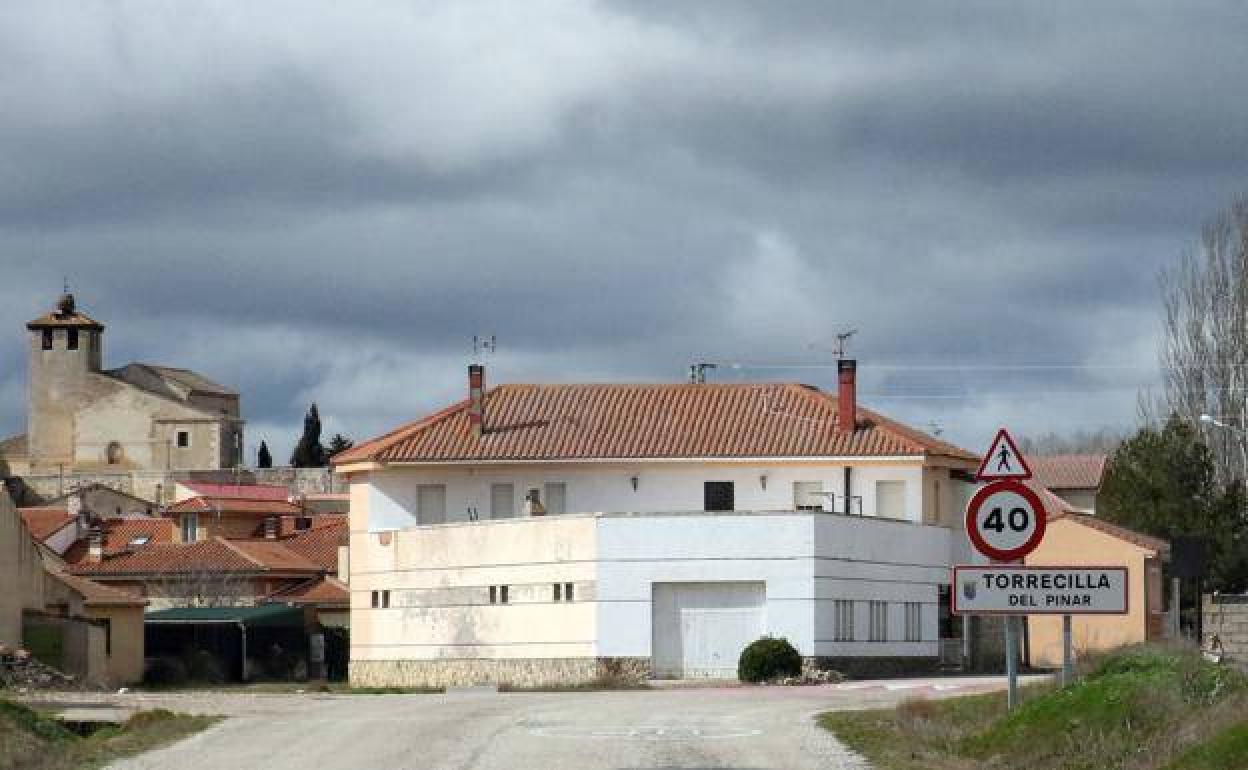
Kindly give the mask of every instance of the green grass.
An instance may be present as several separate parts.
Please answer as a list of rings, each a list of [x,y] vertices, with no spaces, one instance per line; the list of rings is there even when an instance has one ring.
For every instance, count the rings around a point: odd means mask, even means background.
[[[1248,767],[1248,720],[1223,730],[1209,740],[1186,751],[1172,762],[1165,766],[1165,770],[1229,770]]]
[[[1095,770],[1102,768],[1161,768],[1189,747],[1206,742],[1216,731],[1241,720],[1248,701],[1248,678],[1230,669],[1212,666],[1192,652],[1154,647],[1134,647],[1103,658],[1078,682],[1061,690],[1052,685],[1025,688],[1022,705],[1007,714],[1003,693],[935,701],[910,700],[891,710],[827,713],[820,723],[878,767],[896,770],[993,768]]]
[[[61,770],[100,767],[115,759],[135,755],[181,739],[200,731],[219,721],[218,717],[188,716],[161,710],[138,712],[121,726],[103,728],[84,738],[63,727],[59,722],[19,704],[0,700],[0,769],[21,768],[25,770]]]

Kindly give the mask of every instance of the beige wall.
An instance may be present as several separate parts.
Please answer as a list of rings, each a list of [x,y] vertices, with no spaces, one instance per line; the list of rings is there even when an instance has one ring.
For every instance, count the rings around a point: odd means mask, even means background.
[[[106,658],[106,674],[109,684],[114,686],[142,681],[144,669],[144,607],[101,606],[84,608],[87,617],[109,621],[111,638],[109,645],[111,652]]]
[[[1149,559],[1151,551],[1079,523],[1075,518],[1065,517],[1049,521],[1043,542],[1026,560],[1027,565],[1080,566],[1127,566],[1129,583],[1128,614],[1107,616],[1074,616],[1072,627],[1073,644],[1077,655],[1083,651],[1103,650],[1146,640],[1149,614],[1161,612],[1164,599],[1160,594],[1160,568],[1155,559]],[[1029,616],[1028,625],[1032,665],[1041,666],[1060,666],[1062,661],[1062,616]]]
[[[4,488],[0,485],[0,643],[20,644],[22,640],[23,609],[42,610],[44,606],[44,566],[39,552]]]
[[[385,532],[367,532],[367,496],[361,490],[368,478],[358,476],[352,485],[350,582],[352,661],[454,658],[527,658],[590,657],[595,655],[596,620],[594,599],[596,536],[595,520],[587,515],[554,519],[515,519]],[[576,601],[554,603],[552,583],[574,582]],[[509,604],[490,604],[490,585],[509,586]],[[372,591],[390,590],[390,608],[372,608]]]

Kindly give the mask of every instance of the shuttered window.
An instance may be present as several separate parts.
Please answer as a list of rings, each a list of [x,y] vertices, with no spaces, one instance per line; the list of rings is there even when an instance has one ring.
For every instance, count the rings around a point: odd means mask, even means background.
[[[850,600],[836,600],[834,606],[835,621],[834,640],[844,642],[854,641],[854,602]]]
[[[515,514],[514,509],[514,485],[510,483],[496,483],[491,485],[491,506],[490,513],[492,519],[512,518]]]
[[[824,497],[822,493],[822,482],[799,482],[793,483],[794,493],[794,510],[823,510]]]
[[[549,482],[544,485],[545,503],[545,508],[547,515],[559,515],[567,512],[566,505],[566,483],[560,482]]]
[[[922,628],[921,624],[922,616],[922,607],[921,603],[915,602],[905,602],[905,640],[909,642],[917,642],[922,640]]]
[[[431,525],[445,523],[446,519],[446,485],[419,485],[417,491],[417,517],[419,525]]]
[[[876,486],[876,515],[880,517],[899,519],[905,518],[905,481],[877,481]]]
[[[887,602],[881,601],[871,601],[869,604],[870,634],[869,639],[873,642],[881,642],[888,641],[888,616],[887,612],[888,606]]]

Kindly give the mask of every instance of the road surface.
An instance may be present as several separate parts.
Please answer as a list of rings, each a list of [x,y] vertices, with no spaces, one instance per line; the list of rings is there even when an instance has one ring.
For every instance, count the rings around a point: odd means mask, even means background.
[[[867,764],[814,724],[813,716],[821,711],[884,707],[908,697],[941,697],[1000,689],[1000,678],[947,679],[859,682],[814,687],[714,688],[574,693],[515,693],[455,692],[444,695],[353,695],[220,693],[111,696],[117,705],[228,715],[220,725],[172,746],[111,766],[120,770],[156,769],[197,770],[217,769],[316,770],[402,768],[444,770],[627,770],[635,768],[732,768],[739,769],[866,768]]]

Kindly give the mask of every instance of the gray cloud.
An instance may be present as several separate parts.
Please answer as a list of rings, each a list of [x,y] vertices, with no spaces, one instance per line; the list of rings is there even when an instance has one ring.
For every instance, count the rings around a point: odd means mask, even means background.
[[[492,380],[677,379],[695,356],[731,363],[715,376],[834,382],[827,346],[835,330],[855,326],[867,401],[922,426],[935,419],[968,445],[1001,421],[1035,432],[1131,423],[1139,386],[1155,381],[1156,273],[1192,239],[1202,219],[1238,192],[1248,166],[1248,106],[1234,97],[1248,73],[1244,11],[1234,2],[1191,5],[1071,4],[1025,9],[999,4],[874,3],[854,10],[815,3],[361,3],[342,6],[141,3],[101,6],[66,2],[0,8],[0,331],[0,434],[22,429],[23,321],[45,310],[68,273],[83,305],[109,324],[109,361],[152,360],[191,366],[241,389],[253,431],[284,454],[309,399],[320,401],[332,429],[364,437],[459,395],[470,335],[498,333],[504,350],[491,367]]]

